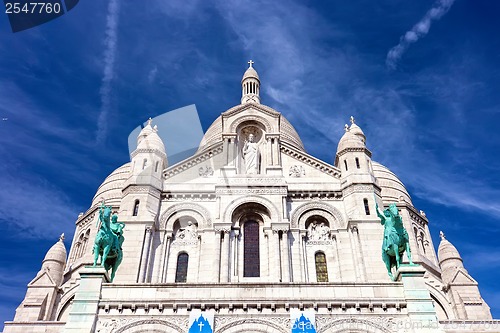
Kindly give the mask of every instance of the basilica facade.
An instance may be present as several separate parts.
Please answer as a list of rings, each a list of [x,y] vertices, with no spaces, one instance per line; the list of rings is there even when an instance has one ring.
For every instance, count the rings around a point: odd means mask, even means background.
[[[242,93],[241,103],[222,113],[207,130],[196,153],[183,161],[169,166],[164,144],[152,119],[141,131],[130,161],[113,171],[98,188],[90,208],[78,216],[74,238],[67,254],[63,237],[48,251],[40,271],[28,285],[25,298],[16,311],[15,320],[5,323],[5,332],[235,332],[490,332],[485,322],[500,326],[491,316],[489,308],[480,295],[477,282],[469,275],[456,248],[443,235],[436,254],[425,213],[413,206],[411,197],[398,177],[386,167],[374,161],[364,133],[352,118],[338,144],[334,165],[308,154],[294,127],[281,113],[260,103],[260,78],[251,62],[241,81]],[[99,230],[101,202],[111,207],[124,224],[123,259],[112,282],[103,267],[92,267],[94,240]],[[407,232],[413,265],[408,262],[393,270],[394,280],[390,278],[383,261],[381,247],[384,230],[375,205],[382,209],[395,202]],[[295,325],[301,317],[307,319],[308,327]],[[194,313],[208,321],[192,321]]]

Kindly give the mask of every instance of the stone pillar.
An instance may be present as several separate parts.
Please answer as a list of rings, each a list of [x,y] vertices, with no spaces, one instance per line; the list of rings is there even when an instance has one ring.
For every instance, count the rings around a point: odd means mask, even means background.
[[[359,266],[359,261],[355,240],[356,235],[354,234],[358,231],[356,226],[351,226],[349,229],[349,236],[350,240],[352,257],[354,266],[355,279],[356,281],[360,281],[361,280],[361,276]]]
[[[274,249],[274,267],[275,267],[273,276],[275,281],[277,281],[281,282],[281,277],[282,279],[281,272],[281,262],[280,253],[279,234],[279,230],[274,230],[273,228],[272,232],[273,234],[272,241]]]
[[[336,235],[333,235],[332,238],[333,246],[333,250],[335,257],[334,264],[336,275],[338,279],[338,280],[334,282],[342,282],[342,277],[340,264],[338,248],[337,239]]]
[[[79,273],[81,278],[79,286],[74,298],[67,322],[64,328],[64,333],[76,333],[95,332],[97,319],[98,307],[101,295],[102,283],[110,281],[106,271],[103,267],[84,267]]]
[[[161,266],[162,270],[162,275],[160,276],[160,280],[159,282],[165,283],[167,280],[168,263],[170,251],[170,247],[172,239],[172,234],[170,233],[165,235],[164,242],[164,250],[162,264]]]
[[[307,248],[306,244],[307,238],[306,234],[303,234],[301,238],[302,253],[304,272],[304,282],[309,282],[308,262],[307,257]]]
[[[232,273],[231,271],[232,276],[231,281],[236,282],[240,281],[239,280],[239,272],[240,266],[239,268],[240,259],[243,260],[243,258],[240,258],[240,253],[239,249],[240,243],[239,245],[240,235],[240,229],[235,229],[233,235],[234,235],[233,242],[233,254]]]
[[[143,246],[141,259],[141,263],[139,273],[138,282],[143,284],[146,280],[147,270],[149,255],[150,248],[151,243],[152,229],[151,227],[146,227],[145,232],[145,240]]]
[[[220,282],[221,264],[221,231],[216,229],[215,234],[214,252],[213,261],[213,277],[212,281],[215,282]]]
[[[356,254],[358,257],[358,262],[360,279],[365,282],[366,280],[365,268],[363,251],[361,245],[359,231],[358,227],[353,227],[353,233],[356,249]]]
[[[229,282],[229,255],[230,257],[229,248],[230,244],[229,240],[230,236],[230,230],[223,230],[224,235],[223,236],[222,246],[221,253],[220,279],[220,282]]]
[[[285,282],[290,282],[290,250],[288,234],[288,230],[284,230],[286,231],[283,231],[283,236],[281,244],[282,260],[282,281]]]
[[[399,281],[403,283],[405,297],[407,304],[407,310],[409,318],[412,321],[413,327],[419,327],[419,332],[435,332],[438,326],[438,322],[432,299],[427,288],[426,287],[424,279],[425,270],[419,265],[414,265],[402,264],[396,272],[396,281]]]

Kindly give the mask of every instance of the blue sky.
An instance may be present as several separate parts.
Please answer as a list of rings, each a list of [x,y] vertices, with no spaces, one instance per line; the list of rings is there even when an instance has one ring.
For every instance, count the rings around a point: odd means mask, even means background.
[[[106,1],[83,1],[66,15],[39,27],[13,34],[4,15],[0,15],[0,119],[0,147],[0,243],[4,254],[0,260],[0,321],[11,320],[26,291],[26,285],[35,275],[48,248],[65,232],[69,245],[78,213],[88,208],[98,186],[111,171],[128,161],[127,135],[146,119],[183,106],[196,104],[204,130],[223,111],[239,103],[241,77],[251,57],[262,80],[262,102],[280,111],[295,125],[309,153],[332,164],[344,124],[352,114],[364,131],[374,159],[387,166],[399,176],[409,189],[416,207],[426,212],[436,247],[441,229],[462,254],[467,269],[479,283],[482,294],[491,307],[494,317],[500,318],[500,294],[496,284],[500,276],[500,179],[498,175],[500,168],[500,93],[500,39],[499,2],[488,0],[427,1],[393,0],[336,2],[287,0],[242,2],[227,0],[153,0],[146,2],[112,0]]]

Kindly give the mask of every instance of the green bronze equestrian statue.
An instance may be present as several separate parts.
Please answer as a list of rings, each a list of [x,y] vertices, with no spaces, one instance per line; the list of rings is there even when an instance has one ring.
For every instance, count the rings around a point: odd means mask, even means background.
[[[406,250],[408,259],[410,264],[413,264],[409,244],[409,237],[407,232],[403,225],[401,216],[395,203],[391,203],[388,209],[384,210],[382,214],[377,203],[376,206],[377,216],[381,219],[381,224],[384,225],[384,235],[382,247],[382,258],[386,266],[389,276],[394,280],[392,272],[392,267],[398,269],[402,262],[402,257],[405,250]]]
[[[93,266],[96,266],[99,256],[101,256],[101,262],[100,266],[103,266],[108,272],[111,267],[111,274],[110,278],[112,283],[117,269],[121,262],[123,257],[122,246],[124,240],[123,233],[124,223],[117,221],[117,215],[111,216],[111,206],[105,206],[104,200],[99,211],[99,219],[97,222],[97,227],[101,221],[101,225],[100,228],[96,236],[93,249],[94,259]]]

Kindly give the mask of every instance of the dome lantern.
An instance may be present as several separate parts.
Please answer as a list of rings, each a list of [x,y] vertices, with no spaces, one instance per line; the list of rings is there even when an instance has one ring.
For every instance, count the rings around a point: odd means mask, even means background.
[[[241,104],[251,103],[255,103],[260,104],[260,82],[259,75],[253,67],[254,62],[251,60],[248,61],[249,66],[247,70],[246,70],[244,74],[241,82],[242,86],[242,95]]]

